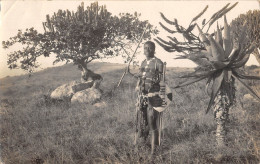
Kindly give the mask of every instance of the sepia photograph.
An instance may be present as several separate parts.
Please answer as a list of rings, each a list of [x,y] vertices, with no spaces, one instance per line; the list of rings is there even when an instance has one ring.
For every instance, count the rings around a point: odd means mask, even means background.
[[[143,164],[260,164],[260,0],[211,0],[207,1],[189,0],[128,0],[106,0],[102,1],[70,0],[1,0],[0,6],[0,164]]]

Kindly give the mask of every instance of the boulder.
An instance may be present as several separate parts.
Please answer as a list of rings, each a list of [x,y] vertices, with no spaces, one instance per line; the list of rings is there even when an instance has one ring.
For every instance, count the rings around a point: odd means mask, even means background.
[[[93,83],[93,81],[89,81],[84,83],[82,83],[75,81],[73,81],[67,84],[62,85],[54,90],[51,94],[50,97],[53,99],[66,100],[70,100],[75,93],[79,91],[84,90],[88,88],[92,87]]]
[[[82,91],[80,91],[74,94],[71,99],[71,104],[75,104],[79,103],[84,104],[92,104],[96,103],[100,99],[102,95],[102,91],[99,89],[93,88],[89,88],[87,89],[86,89]]]

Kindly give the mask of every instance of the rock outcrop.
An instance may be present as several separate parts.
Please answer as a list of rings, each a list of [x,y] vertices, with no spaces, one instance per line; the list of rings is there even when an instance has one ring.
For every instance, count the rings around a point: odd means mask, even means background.
[[[70,100],[74,94],[78,92],[86,89],[92,87],[93,83],[93,81],[89,81],[84,83],[82,83],[75,81],[73,81],[67,84],[62,85],[54,90],[51,94],[50,96],[52,99],[65,100]]]

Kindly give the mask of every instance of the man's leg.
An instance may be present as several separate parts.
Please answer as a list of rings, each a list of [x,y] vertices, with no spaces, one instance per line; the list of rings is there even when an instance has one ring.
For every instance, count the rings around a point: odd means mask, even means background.
[[[150,104],[148,107],[148,125],[151,132],[151,152],[153,155],[156,144],[157,145],[159,145],[159,130],[157,126],[157,122],[158,116],[159,113],[153,109],[153,108]]]
[[[149,128],[147,118],[148,120],[147,115],[147,106],[143,106],[145,107],[140,110],[137,110],[136,117],[137,115],[136,120],[136,131],[135,142],[133,143],[137,144],[137,140],[140,139],[141,139],[142,142],[145,142],[149,134]]]

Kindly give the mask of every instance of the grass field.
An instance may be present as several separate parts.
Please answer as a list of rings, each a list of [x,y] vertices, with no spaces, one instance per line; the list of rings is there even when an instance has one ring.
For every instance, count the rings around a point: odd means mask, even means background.
[[[243,100],[244,89],[237,85],[237,104],[230,111],[230,120],[228,126],[228,146],[219,150],[215,146],[215,130],[216,126],[213,117],[212,111],[205,115],[205,109],[210,98],[205,94],[205,81],[180,89],[173,90],[174,101],[164,113],[164,127],[162,144],[156,151],[154,157],[150,158],[150,151],[149,144],[145,143],[134,147],[133,143],[134,137],[135,102],[136,96],[134,89],[136,81],[133,77],[126,76],[119,88],[114,89],[122,74],[124,66],[106,63],[95,63],[90,65],[91,69],[102,75],[104,79],[101,86],[104,93],[102,101],[106,102],[107,107],[95,108],[91,105],[71,106],[65,102],[54,103],[45,98],[58,86],[73,80],[80,80],[80,73],[75,65],[67,65],[48,69],[35,73],[32,77],[25,76],[7,77],[0,80],[1,110],[0,108],[1,123],[0,128],[1,132],[0,145],[2,163],[13,164],[43,163],[47,164],[100,163],[189,163],[260,163],[260,103],[249,100]],[[174,77],[190,70],[182,68],[169,68],[166,73],[168,84],[173,87],[182,80]]]

